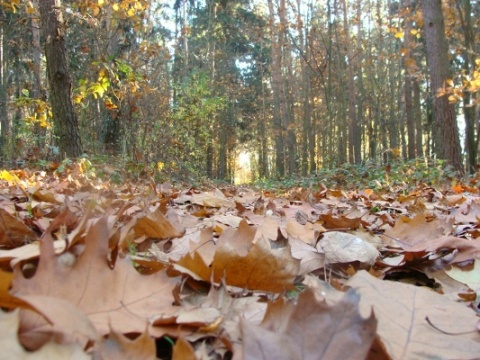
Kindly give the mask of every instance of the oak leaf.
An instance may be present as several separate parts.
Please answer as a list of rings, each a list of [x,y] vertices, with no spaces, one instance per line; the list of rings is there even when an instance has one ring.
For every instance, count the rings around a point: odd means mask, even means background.
[[[296,305],[281,299],[268,306],[264,321],[259,327],[246,321],[241,322],[243,338],[243,352],[244,358],[259,359],[295,359],[365,359],[374,340],[377,322],[372,311],[367,318],[361,318],[358,306],[360,297],[353,291],[347,292],[339,302],[332,306],[328,306],[325,301],[318,301],[313,291],[307,288],[299,297]]]
[[[317,245],[317,248],[325,253],[325,262],[329,264],[336,263],[347,263],[357,261],[371,265],[373,265],[379,255],[378,251],[373,245],[359,237],[346,233],[332,231],[325,233]]]
[[[372,306],[378,321],[378,335],[388,355],[393,359],[426,359],[441,358],[470,359],[477,358],[480,351],[479,335],[476,331],[477,320],[474,312],[463,304],[452,302],[449,298],[436,293],[429,289],[399,282],[383,281],[373,277],[365,271],[360,271],[346,283],[357,291],[361,297],[360,306],[363,315],[370,313]],[[427,322],[427,317],[438,328],[436,329]],[[455,336],[451,334],[463,334]]]
[[[142,360],[152,360],[156,359],[156,348],[154,339],[149,336],[147,331],[136,338],[132,340],[119,333],[112,331],[100,344],[94,351],[94,359],[111,360],[123,359]]]
[[[146,216],[139,217],[134,227],[136,237],[144,236],[148,238],[152,238],[165,239],[179,237],[183,235],[183,232],[175,228],[170,222],[162,213],[158,207],[157,209],[153,211],[146,214]]]
[[[427,220],[424,214],[418,214],[412,218],[405,216],[401,216],[397,219],[393,228],[390,228],[385,231],[385,236],[389,239],[395,239],[399,246],[405,249],[410,249],[413,247],[424,246],[426,247],[431,241],[439,238],[452,232],[452,227],[454,222],[453,218],[446,220],[441,220],[437,219],[430,221]]]
[[[6,249],[10,249],[18,247],[27,244],[36,240],[37,238],[34,232],[29,228],[20,220],[6,211],[0,207],[0,247]]]
[[[55,360],[72,359],[76,359],[80,360],[85,359],[91,359],[91,356],[85,353],[80,345],[76,344],[67,344],[63,345],[52,342],[46,343],[43,347],[36,351],[32,352],[26,350],[20,343],[18,339],[17,334],[19,327],[19,311],[16,310],[9,313],[4,313],[0,310],[0,339],[1,359],[22,359],[26,360],[43,359]]]
[[[212,281],[217,284],[223,281],[228,285],[234,286],[251,290],[260,290],[274,292],[281,292],[292,288],[294,279],[298,272],[299,261],[293,258],[289,247],[272,249],[269,241],[262,236],[253,244],[256,228],[248,226],[246,222],[242,221],[237,229],[228,229],[224,231],[218,241],[212,263],[206,263],[197,251],[192,254],[188,254],[173,264],[176,270],[189,274],[197,280]]]
[[[172,290],[176,283],[175,279],[168,278],[165,272],[158,272],[152,275],[145,276],[138,273],[127,259],[119,259],[116,263],[115,268],[111,269],[107,261],[109,236],[112,232],[113,224],[109,223],[107,217],[102,217],[89,228],[85,239],[86,247],[73,264],[67,266],[59,262],[54,250],[51,237],[48,233],[40,242],[40,256],[38,268],[34,276],[28,279],[23,276],[19,267],[15,267],[13,283],[11,293],[21,298],[25,296],[41,295],[65,300],[71,303],[85,313],[101,335],[109,333],[111,329],[123,333],[142,333],[146,328],[149,316],[153,313],[166,312],[172,302]],[[39,318],[25,312],[22,322],[22,329],[32,329],[40,326]],[[35,308],[35,301],[30,302]]]

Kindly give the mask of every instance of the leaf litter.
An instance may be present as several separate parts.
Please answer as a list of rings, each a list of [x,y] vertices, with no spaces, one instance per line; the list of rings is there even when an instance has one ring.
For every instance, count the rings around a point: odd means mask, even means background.
[[[189,359],[356,359],[477,358],[480,353],[479,314],[479,220],[480,198],[474,191],[460,192],[457,187],[440,189],[424,186],[413,189],[357,190],[328,189],[319,184],[318,189],[295,188],[280,194],[241,187],[177,188],[169,184],[127,183],[117,186],[76,169],[66,176],[26,171],[2,171],[0,193],[0,337],[2,350],[17,358],[153,359],[158,358]]]

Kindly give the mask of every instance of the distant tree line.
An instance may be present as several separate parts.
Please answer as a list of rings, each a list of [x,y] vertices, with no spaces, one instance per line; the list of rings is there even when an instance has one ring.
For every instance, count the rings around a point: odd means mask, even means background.
[[[201,175],[229,180],[234,176],[236,159],[241,151],[248,153],[253,167],[250,179],[312,174],[320,168],[346,163],[358,164],[366,162],[385,163],[392,160],[435,157],[444,159],[460,173],[476,171],[479,147],[480,99],[480,2],[471,0],[328,0],[319,2],[311,0],[177,0],[173,3],[150,0],[12,0],[0,2],[0,155],[4,164],[19,159],[74,158],[86,153],[90,156],[122,157],[136,163],[161,164],[164,172]]]

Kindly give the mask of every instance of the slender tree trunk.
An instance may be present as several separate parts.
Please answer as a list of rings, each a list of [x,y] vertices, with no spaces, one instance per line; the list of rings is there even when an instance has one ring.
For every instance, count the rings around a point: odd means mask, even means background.
[[[427,56],[430,75],[431,86],[431,90],[434,94],[433,101],[433,113],[435,125],[437,130],[435,143],[437,156],[442,159],[446,159],[456,170],[463,174],[464,172],[460,147],[458,130],[454,105],[450,103],[447,96],[436,96],[435,93],[445,85],[445,81],[451,77],[448,60],[448,46],[445,35],[444,20],[441,0],[421,0],[422,5],[427,48]]]
[[[357,107],[356,90],[354,78],[354,70],[352,44],[347,43],[351,41],[350,34],[348,16],[348,9],[347,0],[342,0],[343,10],[343,18],[344,34],[346,43],[344,45],[346,49],[347,65],[346,63],[347,76],[348,98],[348,108],[349,130],[349,159],[350,163],[361,163],[361,149],[358,145],[361,140],[361,135],[357,120]]]
[[[309,58],[308,33],[308,23],[305,28],[301,16],[301,0],[297,0],[297,7],[296,11],[297,17],[297,29],[298,33],[300,50],[302,54],[300,58],[300,68],[302,81],[300,94],[302,103],[303,130],[302,135],[303,139],[302,144],[302,175],[306,176],[309,172],[312,173],[316,171],[316,168],[314,152],[315,139],[313,130],[311,123],[310,90],[310,83],[309,70],[305,61]]]
[[[34,80],[31,94],[32,98],[44,101],[46,101],[46,93],[43,85],[41,73],[41,66],[42,50],[40,36],[40,28],[39,19],[35,16],[31,18],[31,24],[32,44],[33,62],[32,67]],[[36,146],[41,149],[45,144],[46,126],[37,122],[36,121],[34,130]],[[34,0],[33,5],[38,9],[38,0]],[[40,111],[37,105],[36,111]],[[46,113],[46,108],[42,110]]]
[[[5,15],[4,11],[2,7],[0,7],[0,132],[0,155],[2,161],[6,156],[6,146],[10,137],[10,125],[8,117],[7,106],[7,94],[4,63],[5,50],[4,33],[4,24],[6,23],[4,20]]]
[[[45,52],[47,67],[47,72],[54,123],[54,133],[58,142],[61,157],[66,156],[72,158],[78,157],[83,153],[77,118],[72,99],[72,81],[67,63],[65,40],[65,26],[62,13],[62,5],[60,0],[41,0],[39,6],[43,33],[45,41]]]
[[[287,38],[287,33],[289,24],[286,18],[286,5],[285,0],[280,0],[279,12],[278,13],[280,22],[279,37],[280,50],[282,53],[282,63],[284,76],[282,76],[281,100],[282,110],[282,117],[283,127],[286,132],[287,161],[289,174],[292,175],[296,173],[297,169],[297,146],[295,129],[294,102],[293,98],[294,90],[294,85],[291,52],[291,45]]]
[[[477,127],[475,123],[476,109],[478,105],[472,102],[472,96],[469,91],[465,91],[463,101],[463,110],[466,128],[465,129],[465,146],[467,158],[467,171],[473,175],[477,170],[478,133],[476,133]],[[465,49],[462,55],[463,61],[462,65],[464,72],[472,77],[473,74],[474,62],[473,54],[476,54],[475,39],[472,22],[472,9],[470,0],[455,0],[463,32]]]
[[[403,61],[405,82],[404,88],[405,94],[405,108],[407,131],[407,155],[408,159],[414,159],[416,156],[415,152],[416,148],[415,143],[415,125],[413,99],[413,90],[411,74],[411,67],[412,61],[411,52],[413,40],[412,33],[411,35],[412,26],[410,18],[411,6],[410,0],[405,0],[405,13],[406,11],[404,38],[404,47],[406,50]]]
[[[270,29],[272,65],[271,69],[272,83],[273,107],[274,136],[275,138],[275,160],[276,176],[285,176],[285,160],[284,137],[284,133],[281,106],[281,89],[282,85],[281,72],[281,51],[279,42],[276,37],[275,20],[275,13],[272,0],[268,0],[268,4],[270,16]]]
[[[416,141],[415,139],[416,151],[416,156],[421,158],[424,154],[423,147],[423,133],[422,118],[421,105],[420,98],[421,100],[420,91],[420,85],[418,79],[413,79],[413,101],[414,111],[415,131]]]
[[[357,135],[354,139],[355,159],[355,163],[359,164],[362,160],[362,138],[364,138],[362,128],[363,128],[364,108],[363,110],[365,91],[363,77],[363,68],[362,64],[364,53],[363,47],[362,12],[362,1],[358,0],[356,5],[357,9],[356,19],[357,23],[357,55],[356,68],[357,66],[356,76],[358,80],[358,94],[355,94],[356,98],[356,105],[357,109],[356,114],[355,127]]]

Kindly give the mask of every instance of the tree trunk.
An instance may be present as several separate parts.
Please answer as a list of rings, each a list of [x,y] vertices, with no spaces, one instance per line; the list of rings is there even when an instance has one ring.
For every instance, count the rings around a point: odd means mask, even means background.
[[[32,67],[34,80],[32,86],[31,97],[37,100],[46,101],[46,92],[43,86],[42,78],[41,65],[42,52],[40,30],[39,19],[36,17],[32,17],[31,20],[32,48],[32,53],[33,60]],[[44,147],[45,143],[46,130],[46,126],[36,121],[34,129],[34,133],[36,146],[40,149]],[[33,5],[38,9],[38,0],[33,0]],[[37,105],[35,111],[39,110]],[[46,108],[42,111],[46,112]]]
[[[4,62],[5,47],[4,38],[4,27],[6,23],[3,20],[5,15],[4,11],[2,7],[0,7],[0,74],[0,155],[2,159],[6,158],[6,146],[8,143],[8,139],[11,138],[10,131],[11,131],[8,117],[7,106],[7,101],[8,103],[6,84]],[[0,166],[6,164],[1,164],[0,160]]]
[[[413,79],[413,101],[414,111],[415,131],[416,141],[415,139],[416,151],[416,156],[421,158],[424,154],[423,147],[423,134],[422,117],[421,106],[420,85],[418,79]]]
[[[422,4],[427,50],[427,56],[431,85],[431,91],[435,93],[444,86],[446,80],[451,78],[448,60],[448,47],[445,35],[444,20],[441,0],[422,0]],[[447,96],[440,96],[433,95],[433,114],[436,131],[435,147],[436,153],[439,158],[447,160],[454,168],[462,174],[464,173],[460,148],[458,130],[454,105],[450,103]]]
[[[469,91],[465,91],[463,101],[463,110],[465,121],[465,147],[467,155],[467,171],[472,174],[477,171],[477,161],[478,135],[476,131],[475,117],[477,105],[472,101],[472,95]],[[475,43],[475,36],[472,23],[472,9],[470,0],[456,0],[457,9],[461,20],[461,27],[463,31],[465,49],[462,55],[463,61],[462,65],[464,72],[473,78],[474,60],[474,54],[476,54]]]
[[[415,143],[415,125],[413,99],[413,90],[411,69],[410,65],[412,61],[411,52],[413,40],[413,37],[411,33],[412,25],[410,17],[411,15],[411,5],[410,0],[406,0],[405,5],[406,19],[405,17],[404,48],[406,51],[403,62],[404,68],[405,83],[404,87],[405,93],[405,108],[407,131],[407,155],[408,159],[414,159],[416,156],[415,152],[416,148]]]
[[[361,135],[357,119],[357,107],[356,90],[354,78],[354,69],[352,48],[352,44],[345,43],[347,62],[347,75],[348,97],[348,107],[349,129],[349,159],[350,163],[361,163]],[[350,36],[348,16],[348,11],[347,0],[342,0],[343,10],[343,21],[345,41],[350,42],[351,41]]]
[[[54,132],[59,148],[61,157],[67,157],[74,158],[83,154],[77,119],[72,99],[72,82],[67,63],[65,40],[65,26],[61,9],[61,0],[41,0],[39,6],[41,18],[43,34],[45,41],[45,52],[47,68],[47,73],[50,92],[50,97],[54,121]]]
[[[279,43],[275,36],[275,12],[273,6],[272,0],[268,0],[268,4],[270,16],[270,27],[272,66],[271,70],[272,82],[273,106],[274,138],[275,136],[275,161],[276,175],[281,177],[285,175],[285,160],[284,137],[284,133],[281,108],[281,89],[282,85],[281,72],[281,51]]]

